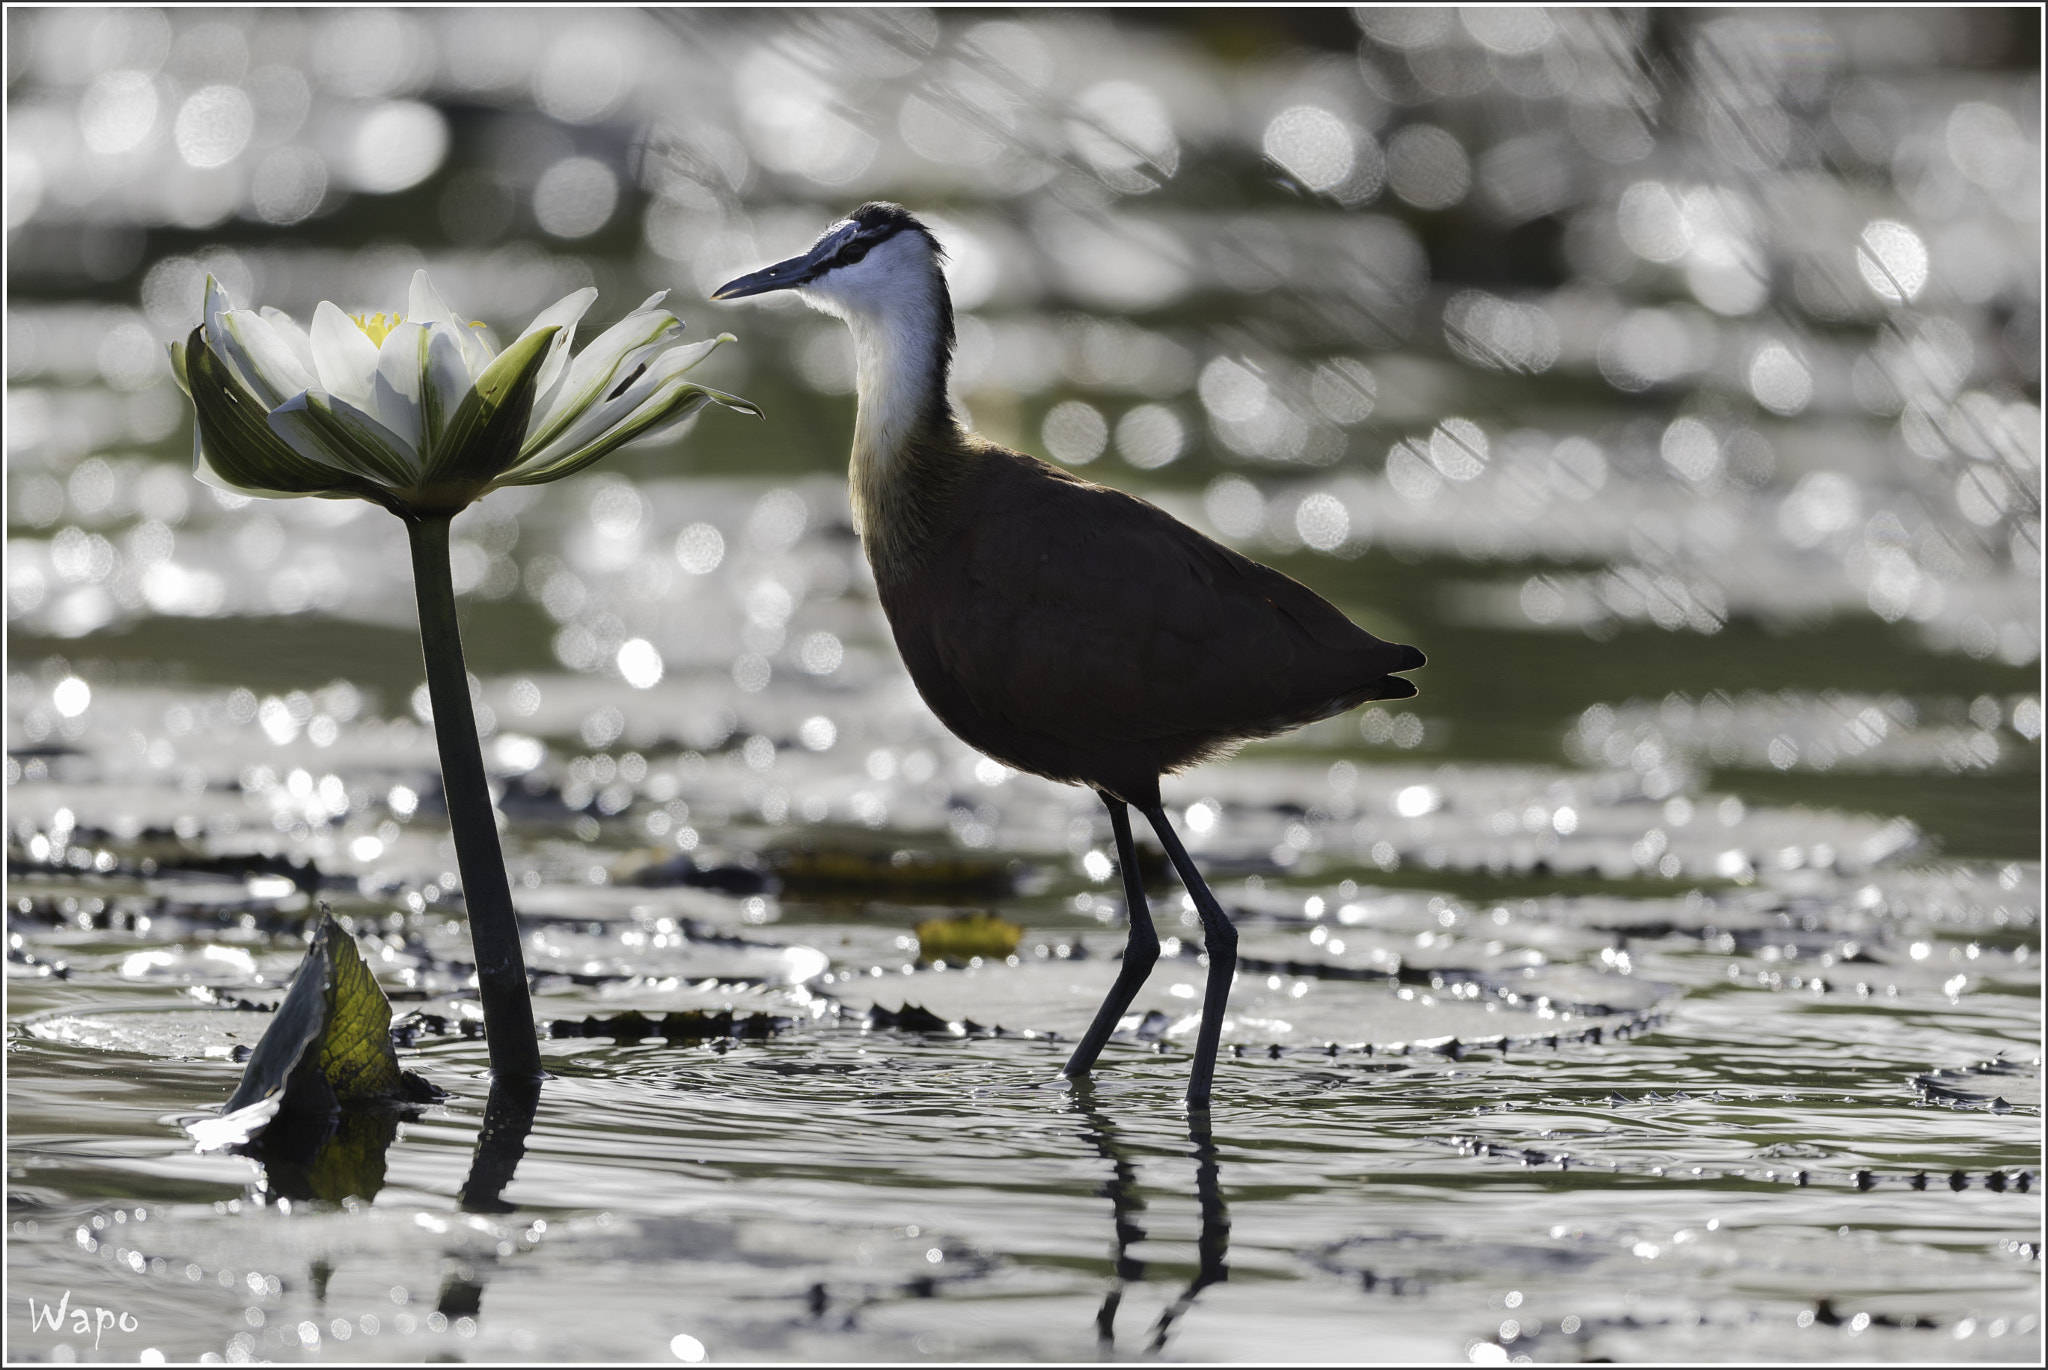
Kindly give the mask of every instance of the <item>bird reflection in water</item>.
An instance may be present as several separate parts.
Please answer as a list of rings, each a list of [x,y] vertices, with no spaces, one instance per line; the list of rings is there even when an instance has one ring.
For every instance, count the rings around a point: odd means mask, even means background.
[[[1112,1282],[1096,1317],[1097,1338],[1104,1349],[1114,1348],[1114,1325],[1126,1288],[1146,1278],[1146,1262],[1132,1254],[1132,1247],[1149,1236],[1135,1218],[1147,1206],[1138,1189],[1135,1165],[1113,1122],[1099,1109],[1092,1084],[1081,1078],[1073,1085],[1073,1108],[1082,1115],[1084,1136],[1112,1170],[1100,1192],[1111,1201],[1113,1220]],[[1196,1162],[1196,1194],[1200,1219],[1197,1274],[1159,1316],[1151,1330],[1147,1351],[1162,1350],[1173,1328],[1208,1286],[1226,1280],[1230,1219],[1220,1188],[1220,1166],[1207,1111],[1189,1110],[1189,1153]]]

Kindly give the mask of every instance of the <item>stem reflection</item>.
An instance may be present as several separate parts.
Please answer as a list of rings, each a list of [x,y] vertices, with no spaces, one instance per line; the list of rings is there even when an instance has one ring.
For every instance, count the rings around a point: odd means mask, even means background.
[[[540,1082],[528,1079],[494,1076],[470,1171],[458,1198],[464,1211],[484,1213],[511,1212],[516,1206],[500,1198],[524,1155],[526,1140],[535,1119],[540,1093]]]
[[[501,1198],[524,1154],[527,1139],[535,1119],[540,1093],[540,1082],[516,1077],[494,1076],[470,1170],[458,1197],[461,1210],[474,1213],[510,1213],[518,1206]],[[461,1317],[478,1318],[489,1275],[499,1260],[494,1250],[447,1249],[448,1272],[436,1297],[436,1310],[452,1323]]]

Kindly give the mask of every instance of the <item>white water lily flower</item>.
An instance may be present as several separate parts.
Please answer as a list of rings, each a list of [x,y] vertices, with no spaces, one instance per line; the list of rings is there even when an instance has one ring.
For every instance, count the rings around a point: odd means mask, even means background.
[[[195,473],[210,484],[264,496],[364,497],[402,515],[451,514],[496,487],[560,480],[632,440],[661,435],[711,401],[759,417],[751,402],[683,380],[682,375],[731,335],[676,347],[683,324],[660,304],[667,292],[658,292],[572,357],[575,328],[598,294],[585,287],[547,308],[504,351],[494,353],[480,325],[462,325],[420,270],[414,275],[405,316],[351,317],[328,301],[318,306],[309,331],[277,309],[235,309],[218,283],[208,277],[204,323],[172,350],[175,370],[196,408]]]

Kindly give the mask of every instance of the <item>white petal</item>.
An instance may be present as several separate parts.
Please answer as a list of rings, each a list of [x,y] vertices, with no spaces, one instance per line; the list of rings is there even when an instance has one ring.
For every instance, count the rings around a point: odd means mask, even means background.
[[[292,398],[269,414],[269,427],[301,456],[326,466],[362,475],[389,486],[402,486],[417,478],[420,466],[416,453],[406,447],[401,438],[363,410],[335,396],[314,390]]]
[[[285,338],[263,316],[248,310],[228,310],[209,319],[209,346],[227,363],[240,381],[268,408],[315,383]]]
[[[560,326],[565,333],[573,333],[575,327],[599,295],[595,287],[585,287],[563,298],[539,313],[528,327],[521,332],[521,336],[549,326]]]
[[[331,302],[323,301],[317,308],[310,333],[310,341],[320,385],[324,390],[361,408],[369,409],[374,378],[378,369],[379,351],[363,329]]]
[[[330,396],[329,408],[334,417],[348,425],[355,434],[367,441],[374,441],[404,463],[415,475],[421,470],[422,464],[416,448],[406,443],[401,436],[382,424],[373,413],[354,405],[341,396]]]
[[[731,335],[723,335],[717,339],[668,350],[649,363],[647,367],[625,390],[588,406],[581,414],[537,449],[523,454],[520,467],[543,465],[570,454],[594,442],[610,428],[630,417],[636,409],[656,396],[661,388],[682,375]]]
[[[317,373],[309,337],[304,327],[285,312],[270,306],[262,306],[258,312],[271,325],[290,348],[310,377]]]
[[[536,386],[536,410],[540,411],[565,372],[577,324],[597,297],[597,290],[588,286],[566,297],[541,312],[520,336],[525,336],[545,327],[560,326],[540,371]]]
[[[638,369],[648,365],[654,353],[669,345],[683,325],[666,310],[635,312],[605,331],[569,364],[559,385],[536,401],[534,416],[528,427],[528,441],[547,442],[588,407],[605,399],[622,378],[633,376]]]
[[[706,403],[717,402],[758,414],[748,403],[695,384],[676,374],[665,379],[617,422],[594,435],[579,448],[557,443],[547,451],[524,460],[498,478],[499,485],[537,483],[561,478],[626,443],[644,441],[668,434],[689,421]]]
[[[377,374],[372,388],[373,414],[386,427],[403,439],[415,454],[422,448],[422,387],[428,347],[427,327],[413,321],[394,325],[379,350]]]
[[[495,355],[481,327],[466,324],[450,308],[434,288],[424,268],[415,272],[409,293],[407,321],[425,324],[445,323],[453,329],[472,380],[488,365]]]
[[[207,276],[204,325],[207,344],[239,383],[268,408],[304,387],[311,378],[302,374],[287,346],[258,315],[233,307],[224,289],[212,275]]]
[[[356,465],[332,447],[324,434],[305,420],[313,393],[309,391],[292,397],[272,410],[268,416],[269,427],[300,456],[317,463],[341,471],[356,472]]]
[[[676,375],[693,367],[723,343],[737,341],[732,334],[722,334],[715,338],[674,348],[662,357],[659,369],[666,375]]]
[[[456,327],[464,360],[473,378],[481,375],[499,353],[493,344],[489,332],[483,325],[476,323],[466,326],[457,323]]]
[[[426,271],[422,268],[416,271],[410,286],[406,315],[407,321],[424,324],[443,322],[460,327],[460,322],[432,286]]]
[[[206,279],[203,313],[203,323],[207,344],[216,355],[233,366],[225,328],[225,316],[234,308],[223,288],[210,273]]]
[[[205,284],[205,298],[203,308],[204,319],[207,325],[210,341],[219,316],[234,308],[225,290],[210,273]]]
[[[471,370],[463,354],[462,335],[466,331],[455,325],[437,321],[427,325],[427,352],[421,400],[422,418],[422,455],[430,455],[441,434],[473,385]]]
[[[664,437],[694,418],[704,404],[723,399],[718,392],[709,392],[699,403],[684,406],[640,432],[632,439],[636,443],[649,443]],[[672,374],[644,399],[636,412],[650,408],[664,408],[674,398],[675,392],[686,387],[700,389],[677,374]]]
[[[590,425],[576,425],[584,431],[527,457],[494,480],[494,486],[545,483],[576,472],[623,445],[653,439],[674,431],[708,403],[716,403],[759,417],[761,412],[748,401],[687,381],[684,373],[712,346],[735,340],[725,333],[711,343],[690,349],[684,355],[666,359],[603,412],[590,415]],[[580,446],[570,446],[576,436],[590,437]],[[614,420],[591,433],[604,420]]]

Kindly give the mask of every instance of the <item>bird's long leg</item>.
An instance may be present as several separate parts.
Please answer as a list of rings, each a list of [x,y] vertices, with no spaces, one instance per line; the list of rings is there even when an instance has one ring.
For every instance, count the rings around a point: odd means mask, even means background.
[[[1203,927],[1209,966],[1201,1019],[1187,1099],[1191,1108],[1208,1108],[1224,1010],[1236,965],[1237,933],[1175,833],[1161,806],[1143,810],[1195,904]]]
[[[1062,1075],[1069,1078],[1089,1072],[1107,1041],[1157,961],[1160,943],[1153,925],[1136,858],[1127,804],[1105,793],[1101,796],[1110,814],[1127,901],[1129,937],[1117,979],[1088,1030],[1062,1070]]]

